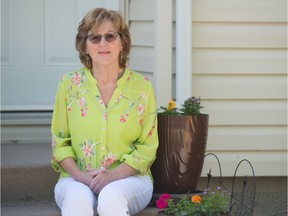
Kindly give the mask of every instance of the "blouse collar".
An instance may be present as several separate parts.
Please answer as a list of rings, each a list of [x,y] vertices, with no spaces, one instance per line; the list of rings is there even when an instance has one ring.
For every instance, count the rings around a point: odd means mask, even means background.
[[[119,78],[121,79],[118,79],[117,84],[117,86],[123,85],[124,82],[127,81],[130,74],[128,68],[125,68],[123,75]],[[97,80],[93,77],[92,73],[89,69],[85,68],[85,73],[89,81],[93,83],[93,84],[97,84]]]

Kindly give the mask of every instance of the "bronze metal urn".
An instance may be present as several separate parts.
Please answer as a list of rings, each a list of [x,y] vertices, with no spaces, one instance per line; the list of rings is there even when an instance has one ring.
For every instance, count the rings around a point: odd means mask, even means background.
[[[184,194],[188,192],[192,193],[196,191],[198,182],[202,171],[205,155],[207,141],[209,116],[207,114],[193,115],[164,115],[158,114],[158,126],[159,146],[157,152],[157,157],[151,169],[154,180],[154,193]]]

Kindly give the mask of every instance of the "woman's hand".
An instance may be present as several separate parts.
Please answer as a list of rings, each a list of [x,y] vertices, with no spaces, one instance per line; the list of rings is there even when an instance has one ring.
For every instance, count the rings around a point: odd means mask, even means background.
[[[63,169],[64,167],[65,171],[69,173],[75,180],[80,182],[88,186],[89,187],[93,179],[93,176],[87,171],[83,171],[79,170],[79,169],[76,164],[73,158],[67,158],[60,162],[60,163]]]
[[[99,169],[93,169],[88,167],[86,170],[87,171],[82,171],[76,172],[78,173],[73,176],[75,179],[75,180],[80,182],[88,186],[89,188],[91,183],[92,182],[94,177],[98,175],[100,173],[104,171],[105,170]]]
[[[76,179],[75,180],[80,182],[88,186],[89,187],[93,179],[93,177],[89,174],[90,173],[85,171],[81,171],[79,172],[75,175],[72,177]]]
[[[90,175],[94,175],[94,176],[90,184],[90,188],[95,194],[99,194],[100,192],[106,185],[115,180],[115,177],[113,175],[113,171],[103,169],[101,170],[92,171],[90,174]]]
[[[110,170],[103,169],[99,169],[95,170],[96,169],[87,169],[88,172],[93,178],[92,182],[91,180],[90,188],[95,194],[99,194],[102,189],[108,184],[113,181],[125,178],[126,177],[137,174],[137,172],[139,172],[125,163],[120,164],[117,168]]]

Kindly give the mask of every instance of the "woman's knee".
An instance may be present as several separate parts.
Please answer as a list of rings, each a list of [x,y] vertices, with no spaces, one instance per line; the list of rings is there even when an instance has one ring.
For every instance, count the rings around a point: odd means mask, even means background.
[[[100,193],[98,196],[98,201],[97,212],[102,216],[112,216],[110,215],[125,216],[130,215],[129,213],[128,206],[128,202],[126,198],[126,197],[121,194],[118,194],[108,189],[109,190],[104,190],[107,188],[104,188]]]
[[[58,190],[57,194],[55,194],[58,200],[57,204],[61,209],[62,215],[70,215],[68,216],[75,215],[85,215],[90,216],[94,215],[94,207],[96,204],[96,199],[94,195],[90,189],[88,187],[77,182],[70,182],[64,186],[61,190]]]

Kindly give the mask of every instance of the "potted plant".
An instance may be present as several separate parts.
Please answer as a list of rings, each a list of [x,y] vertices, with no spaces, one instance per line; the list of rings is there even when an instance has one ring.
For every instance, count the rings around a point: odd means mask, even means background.
[[[156,207],[162,210],[158,214],[158,216],[162,215],[181,216],[224,216],[228,216],[232,215],[228,212],[229,206],[229,196],[230,196],[229,192],[221,189],[221,187],[217,187],[216,191],[211,191],[209,188],[204,191],[203,194],[196,194],[192,196],[188,194],[179,198],[178,200],[172,199],[169,194],[162,194],[156,202]]]
[[[154,180],[154,193],[186,194],[188,191],[195,192],[202,169],[205,155],[208,132],[208,122],[209,116],[200,112],[203,107],[200,99],[192,96],[186,100],[178,110],[175,101],[171,100],[168,103],[166,107],[160,107],[161,109],[157,116],[158,118],[158,127],[159,145],[156,159],[151,168],[152,173]]]

